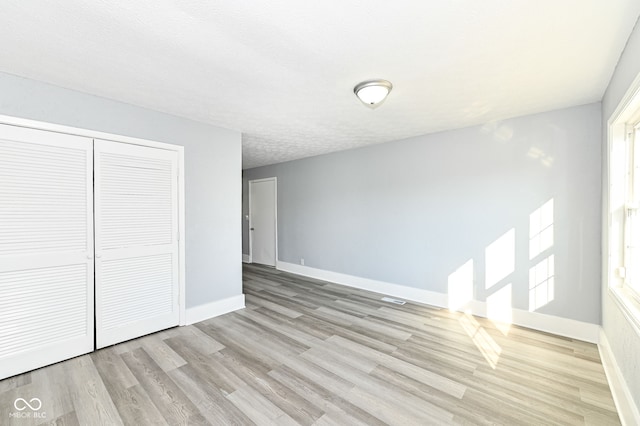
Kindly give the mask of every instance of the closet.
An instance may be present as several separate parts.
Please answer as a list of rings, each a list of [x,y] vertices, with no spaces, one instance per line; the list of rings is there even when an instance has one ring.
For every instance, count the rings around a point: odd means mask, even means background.
[[[96,341],[99,348],[173,326],[178,324],[178,285],[177,160],[177,152],[99,140],[94,141],[95,240],[96,318]]]
[[[181,180],[179,175],[182,147],[127,138],[125,142],[105,139],[71,133],[67,127],[63,132],[0,124],[0,379],[176,325],[180,322],[181,255],[184,249],[179,241]]]

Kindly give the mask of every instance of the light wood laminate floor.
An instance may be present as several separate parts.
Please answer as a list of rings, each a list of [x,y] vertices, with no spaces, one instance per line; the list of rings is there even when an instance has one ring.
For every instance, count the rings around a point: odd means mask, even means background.
[[[402,306],[380,301],[381,295],[249,265],[244,268],[245,309],[190,326],[167,330],[15,377],[0,382],[0,425],[160,425],[199,424],[358,425],[502,424],[507,425],[616,425],[619,421],[595,345],[517,327],[498,327],[488,320],[410,302]],[[41,399],[46,418],[10,418],[16,398],[35,398]]]

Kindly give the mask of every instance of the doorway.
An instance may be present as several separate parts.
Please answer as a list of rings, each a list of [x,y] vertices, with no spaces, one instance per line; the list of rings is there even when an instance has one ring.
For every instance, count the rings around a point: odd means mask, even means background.
[[[265,265],[275,267],[277,258],[277,177],[273,177],[262,179],[249,181],[249,245],[251,262]]]

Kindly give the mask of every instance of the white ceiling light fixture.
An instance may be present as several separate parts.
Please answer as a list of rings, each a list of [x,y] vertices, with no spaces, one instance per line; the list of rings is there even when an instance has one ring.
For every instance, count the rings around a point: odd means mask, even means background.
[[[364,104],[373,109],[377,108],[386,98],[394,86],[389,81],[380,79],[370,80],[361,82],[354,87],[354,92],[356,95]]]

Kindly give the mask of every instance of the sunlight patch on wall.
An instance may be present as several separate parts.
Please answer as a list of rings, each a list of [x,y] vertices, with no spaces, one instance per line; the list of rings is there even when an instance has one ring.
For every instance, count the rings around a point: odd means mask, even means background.
[[[482,133],[491,134],[495,141],[503,143],[506,143],[512,140],[514,133],[514,131],[512,127],[501,122],[494,121],[484,124],[481,129]]]
[[[473,298],[474,271],[473,260],[471,259],[448,276],[448,301],[449,309],[452,311],[462,310]]]
[[[487,297],[487,316],[503,334],[507,334],[512,323],[512,284],[510,283],[499,290]]]
[[[554,228],[553,224],[554,220],[554,203],[553,198],[534,211],[530,216],[529,239],[529,259],[532,259],[541,253],[553,246],[554,242]]]
[[[541,149],[537,147],[531,147],[526,155],[529,157],[536,160],[539,160],[542,165],[546,167],[550,167],[553,165],[554,159],[552,156],[548,155]]]
[[[486,264],[485,279],[485,289],[488,289],[515,271],[515,229],[513,228],[485,248],[485,260]]]
[[[491,368],[495,369],[498,363],[501,352],[501,348],[485,329],[479,323],[476,318],[466,312],[458,319],[463,329],[470,338],[488,363]]]
[[[529,311],[533,312],[543,306],[554,300],[554,255],[549,256],[530,269],[529,274]]]

